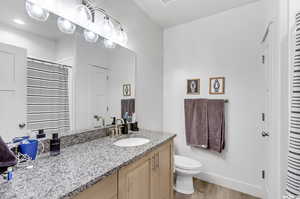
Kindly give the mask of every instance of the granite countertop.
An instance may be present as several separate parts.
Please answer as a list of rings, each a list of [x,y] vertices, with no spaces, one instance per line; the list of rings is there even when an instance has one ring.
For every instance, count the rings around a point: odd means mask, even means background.
[[[0,180],[0,199],[53,199],[70,198],[80,192],[101,180],[106,176],[110,175],[122,167],[129,164],[140,157],[167,141],[175,137],[175,135],[165,133],[142,130],[129,136],[144,137],[150,139],[150,142],[144,145],[135,147],[119,147],[112,144],[117,138],[105,137],[92,141],[76,145],[62,149],[60,155],[53,157],[48,154],[41,155],[38,159],[34,161],[32,169],[23,168],[17,169],[14,173],[14,179],[8,183]]]

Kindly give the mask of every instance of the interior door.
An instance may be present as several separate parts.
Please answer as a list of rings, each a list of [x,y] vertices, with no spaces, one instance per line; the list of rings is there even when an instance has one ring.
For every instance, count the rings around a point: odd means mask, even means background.
[[[265,96],[264,111],[262,114],[262,118],[261,118],[263,126],[262,129],[261,134],[263,142],[264,148],[264,167],[262,171],[262,177],[264,181],[265,194],[266,198],[269,192],[271,183],[270,174],[272,166],[272,162],[271,157],[272,154],[270,141],[272,134],[270,131],[270,123],[272,114],[271,111],[272,99],[271,95],[272,71],[272,57],[271,48],[267,40],[265,45],[264,45],[262,57],[262,64],[264,68],[265,80],[265,90],[264,92]]]
[[[22,124],[26,124],[26,59],[26,50],[21,48],[1,43],[0,46],[0,134],[6,142],[17,136],[21,136],[26,134],[26,127]]]
[[[90,67],[89,72],[89,101],[90,103],[88,104],[89,108],[89,116],[90,126],[93,127],[97,126],[102,125],[101,121],[97,121],[94,117],[95,115],[107,118],[108,107],[108,99],[107,101],[108,95],[107,96],[108,77],[107,70],[103,68],[94,66],[88,66]]]

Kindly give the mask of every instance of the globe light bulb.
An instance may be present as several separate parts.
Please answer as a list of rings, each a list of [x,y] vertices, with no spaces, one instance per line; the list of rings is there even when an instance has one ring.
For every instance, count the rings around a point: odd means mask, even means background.
[[[27,0],[26,3],[26,10],[29,16],[34,19],[40,21],[44,22],[48,19],[49,15],[49,11],[36,4],[29,0]]]
[[[104,41],[104,45],[107,49],[108,48],[112,49],[116,47],[116,43],[115,43],[112,41],[108,39],[104,39],[103,43]]]
[[[70,21],[64,18],[60,17],[59,16],[57,23],[59,30],[64,33],[68,34],[72,34],[74,33],[76,29],[76,25],[74,24]]]
[[[121,26],[117,34],[117,39],[116,37],[117,41],[119,41],[121,43],[125,44],[129,41],[128,40],[127,34],[122,27]]]
[[[86,41],[92,43],[96,43],[98,41],[99,35],[89,30],[86,30],[85,28],[84,32],[84,36]]]
[[[78,15],[78,18],[79,22],[83,24],[90,23],[92,22],[93,18],[91,10],[86,6],[82,4],[78,6],[76,10]]]
[[[101,26],[102,27],[102,31],[101,31],[103,35],[104,36],[109,38],[113,36],[114,34],[114,26],[109,17],[107,16],[105,16]]]

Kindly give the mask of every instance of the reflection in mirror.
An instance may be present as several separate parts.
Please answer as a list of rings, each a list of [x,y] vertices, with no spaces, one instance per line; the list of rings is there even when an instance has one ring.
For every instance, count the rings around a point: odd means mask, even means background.
[[[77,26],[74,34],[64,34],[57,26],[58,17],[50,13],[46,22],[34,20],[26,13],[24,1],[12,0],[6,2],[6,6],[0,8],[0,86],[0,136],[8,141],[17,136],[24,136],[43,129],[48,135],[57,132],[64,135],[90,129],[102,127],[111,123],[111,117],[131,117],[135,111],[135,65],[136,57],[133,52],[118,45],[109,45],[99,37],[97,43],[87,42],[87,37],[92,41],[94,37]]]

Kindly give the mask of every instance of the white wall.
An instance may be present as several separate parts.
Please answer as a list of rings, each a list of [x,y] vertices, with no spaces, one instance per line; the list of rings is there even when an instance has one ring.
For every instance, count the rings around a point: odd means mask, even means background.
[[[124,117],[121,114],[121,103],[120,99],[128,99],[135,98],[135,86],[136,88],[135,81],[135,75],[136,57],[135,53],[125,48],[121,48],[117,48],[109,51],[109,64],[110,66],[109,85],[108,91],[109,95],[109,105],[110,109],[109,112],[109,116],[116,116],[119,118]],[[123,84],[131,84],[131,96],[125,97],[123,95]]]
[[[9,26],[2,24],[0,24],[0,42],[3,43],[8,44],[27,49],[28,56],[41,59],[51,60],[55,60],[56,56],[55,51],[56,53],[56,42],[53,40],[47,39],[47,38],[20,30],[18,30]]]
[[[264,70],[260,62],[260,43],[264,29],[264,12],[262,3],[258,2],[241,7],[165,30],[164,35],[164,66],[163,127],[164,131],[174,132],[178,134],[175,143],[176,152],[199,160],[203,163],[203,173],[198,176],[205,180],[257,196],[262,196],[262,188],[261,171],[263,167],[263,145],[261,137],[261,130],[260,115],[263,111],[263,101]],[[227,123],[226,132],[226,148],[222,155],[186,146],[184,119],[184,99],[191,97],[186,95],[186,80],[190,78],[201,78],[201,95],[194,97],[209,98],[220,98],[229,99],[226,110]],[[219,96],[208,96],[208,77],[224,76],[226,80],[226,94]]]

